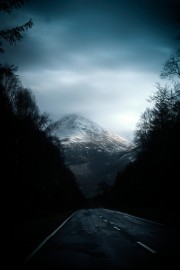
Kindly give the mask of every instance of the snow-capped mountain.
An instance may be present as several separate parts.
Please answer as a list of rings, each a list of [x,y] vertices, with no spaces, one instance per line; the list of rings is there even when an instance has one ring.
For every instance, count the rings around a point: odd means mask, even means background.
[[[75,175],[79,185],[82,191],[86,197],[91,197],[101,192],[102,187],[113,184],[117,172],[123,169],[132,160],[131,150],[135,147],[132,143],[123,138],[104,129],[94,122],[84,117],[77,114],[71,114],[65,116],[51,126],[51,133],[59,138],[63,147],[66,163],[71,169]]]

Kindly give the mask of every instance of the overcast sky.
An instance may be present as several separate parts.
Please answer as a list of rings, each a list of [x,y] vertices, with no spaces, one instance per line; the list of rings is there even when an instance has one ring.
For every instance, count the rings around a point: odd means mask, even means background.
[[[0,22],[4,24],[5,28],[22,24],[32,18],[34,24],[31,30],[25,33],[23,40],[12,47],[4,43],[6,51],[2,56],[4,63],[15,64],[18,68],[18,72],[24,87],[30,88],[35,95],[38,105],[42,112],[47,112],[53,120],[59,120],[64,114],[78,113],[93,120],[102,126],[132,141],[133,132],[141,114],[148,105],[147,100],[149,96],[155,89],[155,83],[161,81],[159,76],[164,63],[177,47],[175,17],[177,8],[174,0],[153,0],[149,1],[145,0],[50,0],[41,1],[29,0],[23,7],[15,11],[10,15],[1,15]]]

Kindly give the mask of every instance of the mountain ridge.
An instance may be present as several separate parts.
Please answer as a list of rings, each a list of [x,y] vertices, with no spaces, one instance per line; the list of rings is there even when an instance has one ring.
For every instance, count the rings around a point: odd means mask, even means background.
[[[100,187],[104,185],[111,186],[115,180],[115,177],[118,171],[122,170],[132,159],[131,155],[126,155],[134,149],[134,144],[123,138],[106,130],[93,121],[78,114],[67,114],[59,120],[55,122],[51,128],[51,133],[59,138],[64,151],[65,161],[75,175],[80,188],[86,197],[91,197],[96,195],[101,192]],[[118,160],[120,161],[121,165],[118,165]],[[125,157],[123,160],[123,154]]]
[[[95,122],[78,114],[67,114],[59,120],[55,122],[54,126],[55,130],[58,126],[58,134],[56,135],[60,136],[61,140],[69,138],[70,139],[74,138],[77,140],[87,140],[90,136],[94,135],[93,139],[98,140],[99,136],[105,136],[110,139],[117,140],[117,142],[121,143],[131,148],[134,144],[126,139],[120,136],[105,129]],[[98,137],[95,136],[98,135]]]

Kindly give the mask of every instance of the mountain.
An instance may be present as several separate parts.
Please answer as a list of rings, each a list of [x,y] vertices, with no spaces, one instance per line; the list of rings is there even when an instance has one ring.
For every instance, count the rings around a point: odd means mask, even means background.
[[[125,139],[104,129],[96,123],[78,114],[71,114],[65,116],[51,126],[51,133],[59,138],[63,147],[66,165],[68,165],[75,175],[80,188],[86,197],[91,197],[101,193],[104,189],[113,184],[116,175],[118,171],[122,171],[133,159],[133,153],[134,145]]]

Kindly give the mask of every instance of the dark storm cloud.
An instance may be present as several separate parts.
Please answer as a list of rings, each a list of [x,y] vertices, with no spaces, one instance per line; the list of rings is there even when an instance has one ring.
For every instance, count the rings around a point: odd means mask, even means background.
[[[177,9],[176,7],[177,1],[173,0],[146,1],[140,0],[56,0],[52,1],[48,0],[43,1],[29,0],[23,7],[9,15],[3,15],[0,19],[0,23],[6,27],[21,24],[32,18],[34,25],[32,29],[25,33],[24,38],[15,48],[4,43],[6,52],[1,58],[5,62],[19,66],[19,72],[26,87],[30,87],[34,91],[41,109],[47,111],[56,119],[66,113],[78,112],[97,120],[107,126],[112,124],[114,119],[114,127],[121,120],[121,127],[124,133],[132,131],[132,127],[145,106],[145,100],[153,84],[158,77],[164,62],[177,46],[175,21]],[[122,125],[122,121],[126,122],[126,127]]]
[[[34,22],[34,27],[27,35],[22,44],[17,46],[15,50],[10,49],[9,59],[14,60],[14,55],[23,54],[18,60],[19,67],[25,60],[27,65],[39,67],[40,63],[43,65],[56,65],[73,64],[74,57],[80,53],[83,55],[89,55],[91,60],[94,58],[94,64],[102,65],[105,67],[121,66],[129,64],[138,64],[139,61],[143,62],[146,66],[154,68],[154,64],[147,58],[151,58],[157,59],[156,55],[159,54],[159,59],[165,53],[169,53],[167,48],[171,48],[174,42],[175,32],[173,22],[173,7],[172,2],[166,1],[132,1],[128,0],[124,1],[102,0],[79,0],[49,1],[30,1],[24,6],[23,10],[19,10],[20,15],[13,18],[12,23],[23,17],[32,18]]]

